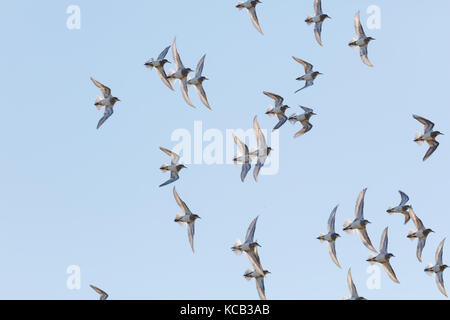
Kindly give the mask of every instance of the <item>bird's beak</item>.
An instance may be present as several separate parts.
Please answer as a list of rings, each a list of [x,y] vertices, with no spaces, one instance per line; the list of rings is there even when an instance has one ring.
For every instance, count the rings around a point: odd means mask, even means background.
[[[314,115],[318,115],[317,114],[313,112],[312,114]]]
[[[118,101],[122,101],[118,98],[117,99]]]

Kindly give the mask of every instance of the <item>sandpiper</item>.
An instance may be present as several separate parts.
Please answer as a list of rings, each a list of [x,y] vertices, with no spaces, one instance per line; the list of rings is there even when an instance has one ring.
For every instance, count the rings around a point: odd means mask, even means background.
[[[99,120],[97,127],[98,130],[102,125],[113,113],[113,108],[116,102],[120,101],[120,99],[111,95],[111,89],[108,87],[99,82],[92,77],[91,76],[91,81],[100,89],[104,97],[103,99],[99,97],[96,98],[95,106],[96,106],[98,110],[100,110],[104,107],[105,109],[103,117]]]
[[[263,93],[270,98],[274,100],[274,106],[270,106],[265,113],[271,117],[272,117],[276,115],[279,120],[277,124],[273,129],[273,131],[279,129],[287,120],[288,119],[286,115],[285,116],[285,111],[290,107],[284,104],[283,103],[284,99],[280,96],[276,94],[270,92],[264,91]]]
[[[418,240],[417,248],[416,253],[416,255],[419,261],[422,262],[422,258],[421,257],[423,249],[426,243],[427,236],[432,232],[435,232],[431,229],[427,228],[426,229],[422,222],[420,218],[418,218],[414,211],[412,207],[410,207],[410,215],[413,222],[417,230],[417,231],[413,232],[415,231],[410,230],[407,236],[407,238],[409,238],[412,242],[416,237]]]
[[[397,278],[395,273],[390,263],[390,258],[394,257],[393,253],[388,253],[387,249],[388,247],[388,227],[386,227],[383,232],[382,234],[379,253],[378,255],[370,255],[369,259],[366,260],[372,264],[376,263],[380,263],[388,275],[391,279],[393,281],[397,283],[400,283]]]
[[[288,119],[290,123],[294,124],[298,122],[302,125],[302,129],[295,134],[293,138],[297,138],[303,135],[311,130],[313,126],[310,122],[311,117],[317,114],[312,111],[314,110],[303,106],[299,106],[304,110],[304,114],[298,114],[297,112],[292,115]]]
[[[340,268],[341,268],[336,255],[335,241],[340,235],[335,232],[335,218],[338,207],[339,206],[336,206],[331,213],[328,222],[328,233],[326,234],[322,234],[322,233],[316,238],[322,242],[327,241],[328,243],[328,248],[330,256],[334,263]]]
[[[150,69],[155,68],[158,75],[161,79],[163,82],[169,89],[174,90],[172,86],[167,77],[167,75],[164,69],[164,65],[167,63],[171,63],[164,57],[167,55],[169,48],[170,50],[170,45],[162,51],[156,60],[152,58],[147,61],[144,65],[148,68]]]
[[[250,261],[255,268],[256,271],[262,274],[264,271],[261,264],[257,250],[257,247],[261,247],[254,239],[255,230],[258,217],[256,217],[251,223],[248,228],[245,239],[243,243],[238,239],[232,248],[231,247],[232,251],[238,255],[241,255],[243,251],[246,253]]]
[[[410,205],[405,204],[409,201],[409,198],[404,192],[400,191],[399,192],[401,196],[401,201],[399,205],[395,207],[390,207],[387,209],[387,213],[391,214],[396,213],[400,213],[404,215],[405,219],[404,224],[406,224],[410,221],[410,216],[409,211]]]
[[[413,115],[414,119],[415,119],[424,125],[424,134],[417,133],[414,141],[420,145],[426,142],[429,146],[429,148],[423,159],[423,161],[427,160],[434,152],[438,148],[439,144],[436,140],[436,136],[444,134],[439,131],[433,131],[434,123],[429,120],[417,115]]]
[[[345,222],[343,230],[351,234],[353,233],[353,230],[357,230],[362,241],[365,246],[370,250],[374,252],[377,252],[373,246],[367,232],[366,227],[370,222],[364,218],[364,199],[367,188],[366,188],[361,191],[358,197],[355,207],[355,218],[353,222],[347,221]]]
[[[161,187],[167,185],[179,179],[179,175],[178,173],[184,168],[186,168],[186,166],[179,164],[180,156],[177,154],[165,148],[161,147],[159,149],[171,157],[171,163],[170,165],[164,164],[161,165],[160,170],[164,172],[165,172],[169,171],[171,175],[170,174],[170,179],[165,182],[158,187]]]
[[[203,87],[203,81],[205,80],[209,80],[209,79],[202,75],[203,68],[206,55],[203,55],[203,56],[200,60],[197,66],[194,77],[192,79],[188,80],[188,85],[192,85],[195,87],[198,94],[202,102],[207,108],[211,109],[210,105],[207,98],[205,91]]]
[[[264,34],[260,26],[256,12],[256,5],[263,2],[257,0],[250,0],[243,2],[239,2],[236,6],[239,10],[246,9],[247,9],[249,15],[252,22],[254,26],[262,35]]]
[[[195,220],[200,218],[199,216],[191,212],[187,205],[186,204],[179,196],[177,192],[175,186],[173,189],[173,193],[176,201],[178,205],[182,210],[183,211],[183,215],[177,214],[174,220],[176,222],[180,224],[180,225],[184,225],[184,223],[187,223],[187,229],[189,241],[192,250],[194,253],[194,244],[195,224]]]
[[[172,46],[172,52],[175,63],[177,70],[171,73],[166,77],[171,81],[180,80],[180,85],[182,94],[187,104],[194,107],[190,99],[188,94],[187,77],[189,73],[193,71],[193,70],[189,68],[185,68],[178,53],[176,45],[176,38],[174,38]]]
[[[448,266],[447,265],[443,263],[443,248],[445,240],[445,238],[444,238],[439,245],[436,251],[435,258],[435,265],[429,264],[424,270],[427,274],[431,275],[434,273],[436,276],[436,283],[440,291],[444,296],[448,297],[445,288],[444,284],[443,275],[444,270],[448,268]]]
[[[245,279],[249,281],[253,278],[255,279],[256,283],[257,291],[261,300],[265,300],[267,299],[265,293],[264,277],[268,274],[270,274],[270,272],[266,270],[265,269],[263,274],[257,271],[253,271],[249,269],[247,269],[244,275]]]
[[[257,120],[257,116],[255,116],[253,122],[253,129],[256,137],[257,145],[257,150],[250,153],[250,157],[257,157],[257,163],[254,168],[253,175],[255,181],[257,181],[260,170],[264,165],[266,160],[270,153],[272,148],[267,146],[266,140]]]
[[[312,16],[308,15],[305,21],[308,25],[315,23],[315,26],[314,31],[317,42],[322,46],[322,41],[321,37],[322,27],[324,20],[328,18],[331,19],[328,15],[323,13],[322,8],[321,0],[315,0],[314,3],[315,16],[311,17]]]
[[[357,39],[353,38],[351,42],[349,44],[350,47],[354,48],[359,47],[360,49],[360,56],[364,64],[368,66],[373,67],[373,65],[370,61],[368,57],[368,45],[371,41],[376,39],[371,37],[367,37],[361,24],[360,15],[360,11],[358,11],[355,16],[354,19],[355,30],[357,37]]]
[[[304,89],[313,85],[314,84],[314,80],[316,79],[318,75],[322,75],[322,73],[315,71],[313,71],[313,65],[303,60],[293,56],[292,58],[297,62],[303,65],[305,71],[305,75],[299,77],[295,80],[301,81],[305,81],[305,86],[301,88],[294,92],[296,93]]]

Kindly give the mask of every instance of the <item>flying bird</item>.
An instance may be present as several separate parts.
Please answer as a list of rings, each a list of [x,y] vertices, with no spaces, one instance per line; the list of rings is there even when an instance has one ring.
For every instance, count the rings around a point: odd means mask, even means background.
[[[192,79],[188,80],[188,85],[192,85],[195,87],[198,94],[202,102],[207,108],[211,109],[210,105],[207,98],[205,91],[203,87],[203,81],[205,80],[209,80],[209,79],[202,75],[203,68],[206,55],[203,55],[203,56],[200,60],[197,66],[194,77]]]
[[[314,31],[317,42],[322,46],[322,41],[321,37],[322,27],[324,20],[328,18],[331,19],[328,15],[323,13],[322,8],[321,0],[315,0],[314,3],[315,16],[311,17],[312,16],[308,15],[305,21],[308,25],[315,23],[315,26]]]
[[[264,272],[259,257],[257,250],[257,247],[261,247],[254,239],[255,230],[258,217],[256,217],[251,223],[248,228],[245,239],[243,243],[238,239],[232,248],[231,247],[232,251],[238,255],[241,255],[243,251],[246,253],[250,261],[254,267],[256,271],[263,275]]]
[[[241,180],[243,183],[249,171],[250,171],[252,158],[249,153],[249,150],[247,145],[241,141],[238,137],[233,134],[234,142],[238,145],[239,155],[234,158],[233,161],[236,164],[240,164],[242,165],[241,176]]]
[[[445,238],[444,238],[439,245],[436,251],[435,258],[435,265],[429,264],[424,270],[425,272],[431,276],[434,273],[436,276],[436,283],[440,291],[444,296],[448,297],[445,288],[444,284],[443,275],[444,270],[449,267],[447,265],[443,263],[443,248],[445,240]]]
[[[310,122],[311,117],[317,114],[312,111],[314,110],[303,106],[299,106],[304,110],[304,114],[298,114],[297,112],[290,116],[288,120],[292,124],[296,124],[294,123],[298,122],[302,125],[302,129],[295,134],[293,138],[297,138],[303,135],[311,130],[313,126]]]
[[[400,283],[397,278],[395,273],[390,263],[390,259],[395,256],[391,253],[388,253],[388,227],[386,227],[383,232],[382,234],[379,253],[378,255],[370,255],[369,259],[366,260],[372,264],[376,263],[380,263],[389,277],[391,278],[391,280],[397,283]]]
[[[116,102],[120,101],[120,99],[116,97],[112,96],[110,88],[104,85],[96,80],[92,77],[91,76],[91,81],[100,89],[102,93],[104,98],[103,99],[99,97],[96,98],[95,106],[96,106],[98,110],[100,110],[104,107],[105,109],[103,117],[99,120],[97,127],[98,130],[102,125],[113,113],[113,108]]]
[[[94,291],[100,295],[100,296],[99,300],[105,300],[109,297],[107,293],[104,291],[93,285],[90,285],[90,286]]]
[[[322,73],[315,71],[313,71],[313,65],[303,60],[293,56],[292,58],[297,62],[303,65],[305,71],[305,75],[299,77],[295,80],[301,81],[305,81],[305,86],[301,88],[294,92],[296,93],[304,89],[313,85],[314,84],[314,80],[316,79],[318,75],[322,75]]]
[[[373,67],[373,65],[370,61],[368,57],[368,46],[371,41],[376,39],[371,37],[367,37],[361,24],[360,15],[360,11],[358,11],[354,18],[355,31],[357,36],[357,39],[353,38],[351,42],[349,44],[350,47],[354,48],[359,47],[360,49],[360,56],[364,64],[365,64],[370,67]]]
[[[353,230],[357,230],[363,244],[370,250],[374,252],[377,252],[373,246],[367,232],[366,227],[370,222],[364,218],[363,212],[364,210],[364,199],[367,188],[366,188],[361,191],[358,197],[355,207],[355,218],[353,222],[347,221],[345,222],[343,230],[351,234]]]
[[[167,78],[171,81],[180,80],[180,85],[182,94],[187,104],[194,107],[190,99],[188,94],[187,77],[189,73],[193,71],[193,70],[189,68],[185,68],[178,53],[176,45],[176,38],[174,38],[172,46],[172,52],[175,63],[177,70],[169,74]]]
[[[164,64],[169,63],[171,63],[166,59],[165,58],[170,48],[170,46],[168,46],[162,51],[156,60],[152,58],[149,59],[144,65],[148,68],[150,69],[155,68],[158,75],[163,82],[169,89],[174,90],[170,82],[167,77],[167,75],[164,69]]]
[[[267,146],[266,140],[257,120],[257,116],[255,116],[253,122],[253,129],[256,137],[257,145],[257,150],[254,151],[249,155],[257,158],[257,162],[254,168],[253,175],[255,181],[257,181],[260,170],[264,165],[267,158],[271,152],[272,148]]]
[[[273,131],[279,129],[288,119],[286,115],[285,116],[285,111],[290,107],[284,104],[283,103],[284,99],[280,96],[276,94],[265,91],[263,93],[270,98],[274,100],[274,106],[270,106],[265,113],[271,117],[272,117],[276,115],[279,121],[275,127],[274,126]]]
[[[170,179],[165,182],[158,187],[161,187],[167,185],[179,179],[179,175],[178,173],[184,168],[186,168],[186,166],[179,164],[180,156],[177,154],[165,148],[161,147],[160,146],[160,150],[169,155],[171,160],[171,164],[170,165],[164,164],[161,165],[160,169],[163,173],[169,171],[171,175],[170,174]]]
[[[264,34],[260,26],[256,12],[256,5],[263,2],[257,0],[250,0],[243,2],[239,2],[236,6],[239,10],[246,9],[247,9],[248,13],[253,24],[256,29],[263,35],[265,35]]]
[[[435,151],[439,147],[439,142],[436,141],[436,136],[444,134],[439,131],[433,131],[434,123],[429,120],[417,115],[413,115],[414,119],[415,119],[424,125],[424,134],[417,133],[414,141],[420,145],[422,145],[425,141],[429,146],[429,148],[423,159],[423,161],[427,160]]]
[[[270,274],[270,272],[266,270],[265,269],[263,274],[257,271],[253,271],[249,269],[245,271],[244,277],[249,281],[253,278],[255,279],[256,283],[257,291],[261,300],[267,300],[265,293],[264,277],[268,274]]]
[[[427,236],[432,232],[435,232],[431,229],[427,228],[426,229],[422,222],[420,218],[418,218],[414,211],[412,207],[410,207],[410,215],[413,222],[417,230],[417,231],[413,232],[415,231],[410,230],[407,236],[407,238],[409,238],[412,242],[416,237],[418,240],[417,248],[416,253],[416,255],[419,261],[422,262],[422,258],[421,257],[423,249],[426,243]]]
[[[406,224],[410,221],[410,216],[409,211],[410,205],[405,204],[409,201],[409,198],[404,192],[400,191],[399,192],[401,196],[401,201],[399,205],[395,207],[390,207],[387,209],[387,213],[391,214],[396,213],[400,213],[404,215],[405,219],[404,224]]]
[[[339,206],[336,206],[331,213],[328,222],[328,232],[327,234],[323,234],[321,233],[317,239],[321,242],[327,241],[328,243],[328,248],[330,256],[334,263],[340,268],[341,268],[336,255],[335,241],[340,235],[335,232],[335,218],[338,207]]]
[[[178,205],[182,210],[183,211],[183,215],[177,214],[174,220],[176,222],[183,226],[185,222],[186,224],[187,222],[187,229],[189,241],[191,247],[193,252],[194,252],[194,244],[195,224],[195,220],[201,218],[197,215],[192,213],[186,204],[179,196],[174,186],[173,191],[173,193],[176,201]]]
[[[344,300],[367,300],[363,297],[360,297],[358,294],[356,287],[352,279],[351,271],[351,267],[348,271],[347,278],[347,282],[349,289],[351,297],[349,298],[344,298]]]

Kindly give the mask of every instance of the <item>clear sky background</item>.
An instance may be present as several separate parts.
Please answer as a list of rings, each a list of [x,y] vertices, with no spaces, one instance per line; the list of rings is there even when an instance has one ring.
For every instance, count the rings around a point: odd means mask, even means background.
[[[444,298],[423,270],[428,262],[434,262],[435,247],[449,234],[450,220],[447,204],[449,186],[450,142],[447,135],[439,137],[441,145],[429,160],[422,162],[427,146],[419,147],[412,141],[416,132],[424,128],[411,117],[414,112],[436,122],[436,129],[450,135],[448,96],[450,45],[441,39],[447,29],[448,1],[439,1],[434,8],[426,1],[355,0],[349,1],[323,0],[323,10],[333,18],[323,25],[323,48],[318,45],[304,18],[313,12],[313,0],[291,1],[265,1],[257,9],[264,36],[254,29],[246,12],[235,9],[236,1],[132,1],[81,0],[36,2],[19,0],[0,3],[0,29],[2,48],[0,55],[1,115],[0,120],[1,154],[0,163],[0,299],[98,299],[88,285],[92,283],[107,291],[112,299],[258,299],[254,281],[248,283],[242,275],[250,265],[246,256],[237,257],[229,250],[237,238],[243,238],[251,219],[260,214],[256,231],[263,266],[273,273],[265,279],[268,299],[339,299],[349,295],[345,272],[351,267],[359,294],[369,299],[439,299]],[[193,129],[194,120],[202,120],[204,129],[249,129],[256,114],[263,128],[272,128],[277,121],[263,114],[271,101],[261,93],[265,90],[283,95],[294,113],[300,104],[312,107],[318,115],[311,120],[315,128],[300,139],[292,139],[300,125],[285,124],[280,131],[280,169],[278,175],[262,176],[256,184],[250,174],[244,184],[239,180],[240,168],[233,165],[190,165],[175,184],[181,197],[202,219],[196,222],[195,255],[189,247],[186,230],[172,221],[180,211],[172,195],[172,186],[157,188],[169,177],[158,169],[168,159],[157,147],[173,147],[172,132],[177,128]],[[203,107],[194,89],[189,91],[196,110],[186,105],[176,84],[176,93],[167,89],[154,72],[144,68],[144,62],[170,44],[175,36],[183,63],[194,69],[202,54],[207,53],[204,73],[210,80],[204,83],[213,112]],[[357,236],[340,231],[345,219],[353,219],[356,197],[367,186],[365,209],[369,235],[377,249],[383,229],[389,225],[389,251],[396,255],[391,261],[401,284],[394,284],[382,270],[381,290],[369,290],[366,285],[369,252]],[[389,216],[385,210],[400,201],[399,189],[406,192],[423,223],[437,232],[430,235],[420,264],[415,257],[416,245],[405,238],[412,225],[403,226],[402,215]],[[368,5],[381,7],[381,30],[365,30],[377,40],[370,45],[369,56],[375,67],[369,69],[347,44],[354,35],[353,16],[359,9],[364,23]],[[99,91],[88,78],[92,76],[109,86],[122,101],[116,105],[114,114],[99,131],[95,127],[102,114],[92,105]],[[330,211],[339,203],[336,225],[342,237],[337,242],[337,253],[343,269],[338,269],[329,258],[327,246],[314,239],[325,230]],[[301,84],[294,79],[304,72],[291,58],[292,54],[311,62],[323,74],[314,86],[294,95]],[[81,7],[81,30],[69,30],[66,26],[68,5]],[[68,265],[81,267],[81,290],[69,290],[66,286]],[[444,261],[450,262],[449,243],[444,248]],[[443,275],[450,287],[449,273]]]

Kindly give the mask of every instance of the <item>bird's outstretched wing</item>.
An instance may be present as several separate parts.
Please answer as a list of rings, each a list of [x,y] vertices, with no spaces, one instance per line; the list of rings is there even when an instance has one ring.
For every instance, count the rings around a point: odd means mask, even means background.
[[[165,182],[158,187],[162,187],[172,183],[178,180],[179,178],[179,177],[178,173],[172,171],[171,174],[171,175],[170,179]]]
[[[98,130],[103,124],[113,113],[113,107],[109,106],[106,106],[105,109],[103,117],[99,120],[97,127]]]
[[[425,161],[435,152],[439,145],[439,142],[435,141],[437,140],[433,140],[431,141],[427,141],[429,145],[430,146],[425,155],[423,159],[423,161]]]
[[[435,124],[431,121],[418,115],[415,115],[414,113],[413,118],[415,119],[420,122],[420,123],[424,125],[424,130],[425,132],[429,132],[429,131],[433,130]]]
[[[390,263],[388,262],[384,263],[382,265],[384,269],[387,274],[391,279],[393,281],[396,283],[400,283],[396,276],[396,275]]]
[[[160,54],[157,59],[160,60],[164,59],[167,54],[169,49],[170,49],[170,46],[169,46],[165,48]]]
[[[294,56],[292,58],[297,62],[303,65],[304,69],[305,69],[305,73],[310,73],[313,69],[313,65],[301,59]]]
[[[186,204],[179,196],[177,192],[175,186],[173,189],[173,193],[176,201],[178,205],[182,210],[184,214],[190,214],[191,212],[190,210]]]
[[[366,229],[365,228],[363,229],[359,229],[357,230],[361,240],[366,247],[370,250],[374,252],[377,252],[375,248],[373,246],[369,237]]]
[[[260,34],[264,35],[264,34],[260,26],[257,15],[255,7],[251,7],[253,8],[248,9],[248,13],[252,22],[254,26],[258,31]]]
[[[361,23],[360,16],[360,11],[359,11],[355,14],[354,21],[355,31],[358,38],[358,39],[365,38],[366,36],[363,28]]]
[[[161,148],[159,149],[165,153],[170,156],[171,160],[171,164],[174,165],[178,164],[179,160],[180,160],[180,156],[174,152],[163,147],[159,147]]]
[[[93,78],[94,77],[90,77],[91,81],[100,89],[105,99],[111,95],[111,89]]]

